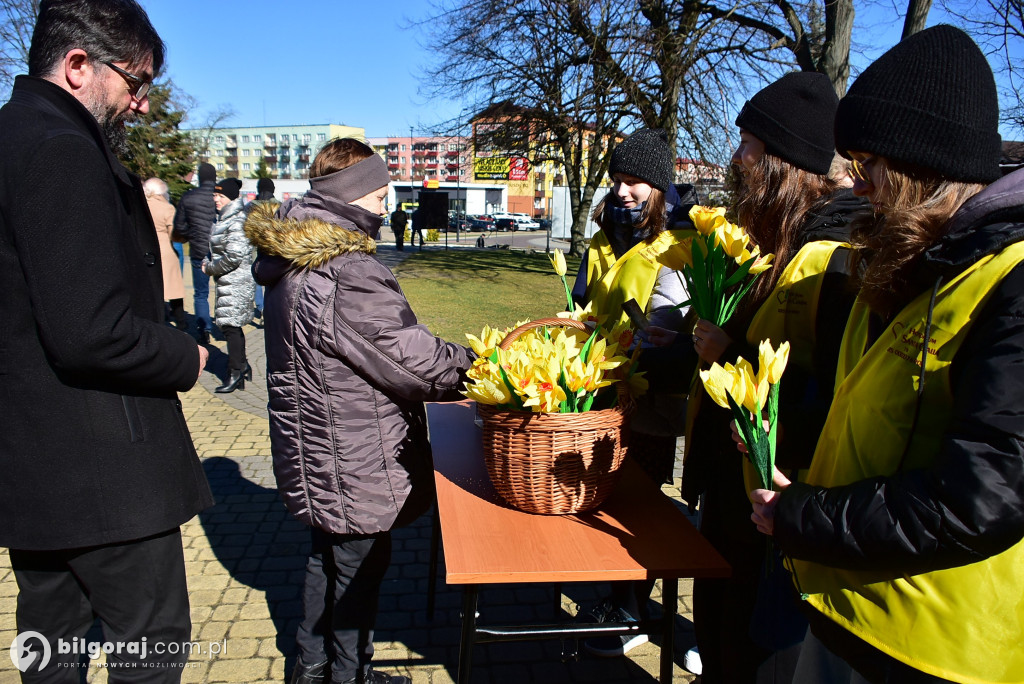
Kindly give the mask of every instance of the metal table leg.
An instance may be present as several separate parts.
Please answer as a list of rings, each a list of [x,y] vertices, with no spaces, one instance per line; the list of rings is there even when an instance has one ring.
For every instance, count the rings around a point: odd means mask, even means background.
[[[439,553],[440,537],[440,527],[438,507],[434,505],[432,516],[431,539],[430,550],[428,584],[427,601],[427,617],[428,621],[432,621],[434,617],[435,601],[437,578],[437,565]]]
[[[476,637],[476,616],[479,588],[475,585],[464,585],[462,616],[462,631],[460,643],[460,653],[458,675],[458,684],[469,684],[470,680],[472,664],[472,652]]]
[[[659,681],[663,684],[671,683],[673,675],[674,655],[674,626],[678,602],[678,579],[672,578],[662,578],[662,604],[663,616],[661,656]]]

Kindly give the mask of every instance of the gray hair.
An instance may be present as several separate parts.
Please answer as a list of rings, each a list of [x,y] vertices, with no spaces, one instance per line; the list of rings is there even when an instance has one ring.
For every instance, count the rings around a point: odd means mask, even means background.
[[[143,187],[146,197],[163,196],[166,200],[170,201],[169,187],[166,182],[159,178],[154,177],[148,179],[144,182]]]

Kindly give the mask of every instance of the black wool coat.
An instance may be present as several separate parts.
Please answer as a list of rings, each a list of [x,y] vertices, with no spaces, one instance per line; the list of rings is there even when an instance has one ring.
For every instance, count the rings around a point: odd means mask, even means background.
[[[199,372],[199,352],[193,339],[164,324],[160,250],[138,177],[130,175],[112,155],[94,118],[72,95],[48,81],[19,75],[9,102],[0,109],[0,410],[0,546],[31,550],[73,548],[132,540],[173,529],[213,502],[176,394],[194,386]]]

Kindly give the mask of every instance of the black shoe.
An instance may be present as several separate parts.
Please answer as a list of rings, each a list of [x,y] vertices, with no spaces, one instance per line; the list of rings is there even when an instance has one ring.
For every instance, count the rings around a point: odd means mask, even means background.
[[[649,638],[647,634],[639,633],[633,633],[628,635],[614,636],[599,636],[588,639],[584,642],[584,646],[588,652],[597,657],[617,657],[625,655],[631,650],[648,642]],[[584,617],[582,621],[600,623],[611,622],[626,623],[637,622],[636,618],[623,609],[614,606],[610,600],[605,600]]]
[[[254,319],[262,319],[263,317],[263,313],[262,309],[258,308],[257,307],[254,311]]]
[[[372,668],[367,671],[362,680],[362,684],[413,684],[410,678],[400,675],[389,675],[385,673],[374,670]],[[345,684],[358,684],[360,680],[356,678],[345,681]]]
[[[199,328],[197,332],[197,339],[199,344],[204,345],[209,345],[211,340],[209,331],[204,328]]]
[[[246,367],[244,373],[245,380],[252,381],[253,375],[252,368],[250,364],[246,361]]]
[[[324,684],[327,682],[328,669],[329,662],[327,661],[310,666],[304,665],[298,660],[291,676],[290,684]]]
[[[238,370],[231,371],[229,380],[222,385],[215,388],[215,393],[229,393],[234,391],[237,389],[244,389],[245,383],[245,376],[243,371]]]

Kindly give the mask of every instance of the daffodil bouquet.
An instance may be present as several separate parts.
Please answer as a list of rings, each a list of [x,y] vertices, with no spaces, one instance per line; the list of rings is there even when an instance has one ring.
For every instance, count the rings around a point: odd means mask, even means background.
[[[601,390],[618,382],[628,382],[629,395],[636,396],[646,391],[646,381],[636,369],[639,346],[630,354],[634,334],[626,323],[606,330],[602,325],[602,317],[594,314],[589,307],[574,307],[565,277],[565,260],[557,250],[552,260],[556,272],[561,278],[571,312],[558,313],[558,318],[573,322],[573,327],[561,327],[556,319],[548,319],[501,330],[486,326],[479,336],[466,334],[470,345],[478,357],[469,371],[464,395],[480,403],[494,406],[500,409],[544,413],[582,412],[613,407],[617,402],[617,392]],[[511,333],[510,343],[501,344]]]
[[[727,363],[723,366],[716,363],[708,370],[700,371],[700,376],[709,397],[722,407],[731,409],[738,429],[748,452],[748,456],[758,474],[762,488],[771,489],[775,458],[779,384],[788,360],[790,346],[788,342],[782,343],[778,349],[773,349],[770,340],[763,340],[759,346],[758,368],[756,374],[750,362],[740,357],[735,365]],[[763,426],[765,412],[767,416],[768,427]]]
[[[750,238],[742,227],[728,221],[725,217],[725,209],[721,207],[714,208],[695,205],[688,213],[697,230],[697,236],[685,240],[666,251],[659,260],[665,265],[681,272],[690,298],[677,306],[691,305],[699,317],[721,327],[728,321],[759,275],[770,267],[773,255],[761,255],[757,246],[750,250]]]

